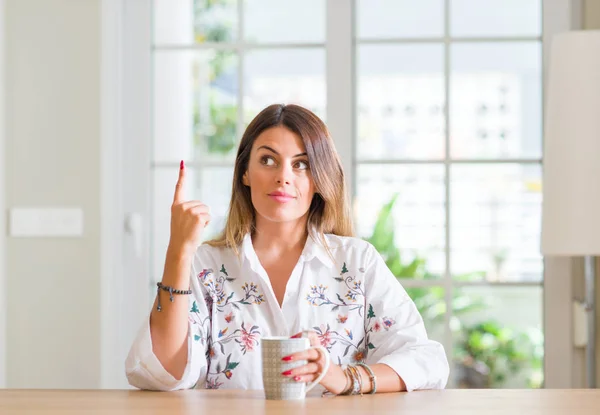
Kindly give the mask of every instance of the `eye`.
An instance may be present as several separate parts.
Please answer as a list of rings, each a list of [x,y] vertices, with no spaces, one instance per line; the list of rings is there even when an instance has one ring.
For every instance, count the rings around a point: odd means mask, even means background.
[[[261,164],[268,166],[272,166],[275,165],[275,160],[270,156],[262,156],[260,160]]]
[[[305,170],[309,168],[308,161],[300,160],[295,163],[295,168],[297,168],[301,170]]]

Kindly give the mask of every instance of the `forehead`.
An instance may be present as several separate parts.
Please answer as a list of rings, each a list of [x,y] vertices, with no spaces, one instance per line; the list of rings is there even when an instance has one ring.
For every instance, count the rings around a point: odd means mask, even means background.
[[[266,145],[280,152],[294,152],[296,153],[305,151],[305,147],[301,137],[297,134],[284,127],[279,126],[268,129],[262,132],[256,139],[252,148],[255,150],[261,146]]]

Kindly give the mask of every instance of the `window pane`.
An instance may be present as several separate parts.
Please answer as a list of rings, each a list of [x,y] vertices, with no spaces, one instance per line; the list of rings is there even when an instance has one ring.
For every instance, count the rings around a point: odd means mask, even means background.
[[[541,44],[537,42],[516,42],[514,43],[494,43],[456,44],[451,46],[451,60],[452,64],[450,102],[451,118],[451,155],[456,158],[541,158],[542,95],[541,86]]]
[[[364,45],[358,47],[358,131],[357,156],[361,159],[395,158],[406,159],[443,159],[445,154],[444,135],[444,103],[443,46],[437,45]]]
[[[155,44],[183,44],[211,42],[234,42],[237,37],[237,0],[154,0],[153,16]]]
[[[237,80],[238,62],[237,55],[228,51],[205,50],[207,51],[155,51],[153,100],[154,110],[154,160],[159,161],[174,161],[196,159],[210,160],[232,159],[237,148],[238,139],[237,130]]]
[[[233,176],[233,168],[205,168],[199,169],[189,168],[184,187],[184,194],[187,200],[199,200],[210,207],[211,221],[203,233],[203,240],[207,240],[217,235],[224,227],[231,194],[231,184]],[[170,235],[170,212],[175,186],[178,176],[178,166],[171,168],[158,168],[154,170],[153,181],[153,190],[152,255],[153,273],[154,281],[158,281],[162,276],[166,251]]]
[[[453,304],[453,317],[451,323],[454,339],[454,369],[451,373],[452,383],[461,388],[538,388],[542,386],[543,374],[542,287],[464,287],[455,289]]]
[[[451,170],[451,224],[451,264],[453,276],[462,280],[513,281],[541,281],[543,266],[539,247],[541,216],[541,166],[535,165],[501,164],[503,165],[454,165]]]
[[[325,51],[321,48],[309,49],[285,49],[257,50],[250,52],[246,55],[244,66],[244,119],[247,124],[266,106],[277,103],[290,104],[298,104],[308,108],[324,119],[326,107],[325,62]]]
[[[542,9],[541,0],[451,0],[451,35],[458,36],[539,36],[541,32]]]
[[[441,277],[445,270],[444,243],[445,239],[444,186],[444,170],[442,165],[362,165],[357,168],[357,198],[355,202],[355,218],[358,234],[370,240],[382,255],[395,275],[404,278],[429,279]]]
[[[302,43],[325,42],[325,22],[326,0],[244,0],[244,17],[245,41],[249,42],[270,43]]]
[[[444,31],[444,0],[357,0],[358,39],[368,39],[410,37],[442,36]]]
[[[445,335],[445,318],[447,307],[445,299],[445,290],[441,287],[435,286],[433,287],[405,287],[406,291],[417,307],[423,319],[426,329],[429,338],[437,341],[443,344]]]

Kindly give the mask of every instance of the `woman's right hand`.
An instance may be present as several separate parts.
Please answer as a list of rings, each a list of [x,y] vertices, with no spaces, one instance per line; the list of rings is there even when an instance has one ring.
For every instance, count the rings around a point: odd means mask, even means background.
[[[188,256],[194,255],[193,254],[200,243],[203,231],[210,221],[209,207],[199,201],[186,201],[184,195],[184,187],[186,172],[186,168],[182,160],[180,166],[179,177],[175,189],[174,198],[171,210],[170,239],[169,244],[169,253]]]

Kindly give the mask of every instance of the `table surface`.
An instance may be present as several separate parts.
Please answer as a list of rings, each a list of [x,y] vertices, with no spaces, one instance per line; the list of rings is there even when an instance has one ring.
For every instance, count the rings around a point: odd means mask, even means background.
[[[322,411],[327,414],[348,414],[375,413],[389,414],[452,414],[469,415],[494,414],[511,415],[515,414],[542,415],[568,414],[573,415],[600,415],[600,390],[547,390],[451,390],[336,397],[312,397],[299,401],[266,401],[262,391],[219,390],[191,390],[172,392],[157,392],[130,390],[28,390],[6,389],[0,391],[0,415],[25,414],[167,414],[171,415],[186,414],[220,413],[249,415],[254,414],[306,414]]]

